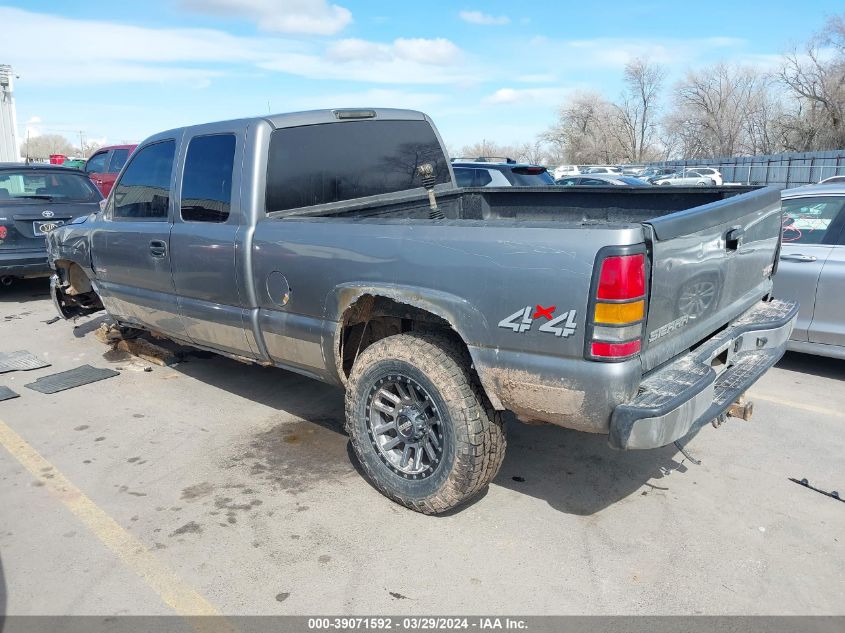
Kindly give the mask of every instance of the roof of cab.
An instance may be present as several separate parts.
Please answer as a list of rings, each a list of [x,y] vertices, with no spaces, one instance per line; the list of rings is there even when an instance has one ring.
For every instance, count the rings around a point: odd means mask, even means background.
[[[205,127],[209,128],[234,124],[242,125],[260,121],[266,121],[275,129],[327,123],[337,123],[370,120],[430,120],[423,112],[405,109],[379,108],[335,108],[331,109],[315,110],[260,116],[247,117],[236,119],[208,122],[164,130],[146,138],[138,145],[145,145],[152,142],[157,142],[187,130]],[[374,112],[376,116],[371,116],[355,118],[339,118],[337,113],[348,112],[363,112]]]
[[[270,115],[262,118],[267,121],[276,128],[293,127],[297,126],[360,120],[426,120],[427,116],[423,112],[405,109],[381,108],[335,108]],[[375,116],[344,118],[339,118],[338,113],[350,113],[361,112],[374,113]]]

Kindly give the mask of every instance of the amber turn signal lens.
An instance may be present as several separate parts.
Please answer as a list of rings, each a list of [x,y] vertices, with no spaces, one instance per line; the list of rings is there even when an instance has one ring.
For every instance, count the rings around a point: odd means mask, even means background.
[[[642,320],[644,316],[644,301],[641,300],[629,303],[612,304],[606,303],[597,303],[595,307],[594,321],[596,323],[621,324],[634,322]]]

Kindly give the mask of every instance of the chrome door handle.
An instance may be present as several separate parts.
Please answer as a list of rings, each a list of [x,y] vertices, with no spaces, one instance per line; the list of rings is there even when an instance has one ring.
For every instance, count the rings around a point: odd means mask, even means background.
[[[151,256],[158,258],[162,258],[166,256],[167,250],[167,246],[165,242],[161,240],[152,240],[149,245]]]
[[[801,262],[813,262],[817,261],[817,257],[800,254],[787,254],[779,256],[782,261]]]

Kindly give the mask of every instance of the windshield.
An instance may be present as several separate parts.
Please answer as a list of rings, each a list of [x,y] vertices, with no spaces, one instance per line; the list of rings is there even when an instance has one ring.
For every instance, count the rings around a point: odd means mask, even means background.
[[[11,200],[17,201],[36,200],[44,200],[74,202],[97,202],[101,197],[98,191],[87,177],[81,174],[65,173],[54,171],[21,170],[23,171],[0,171],[0,202]]]

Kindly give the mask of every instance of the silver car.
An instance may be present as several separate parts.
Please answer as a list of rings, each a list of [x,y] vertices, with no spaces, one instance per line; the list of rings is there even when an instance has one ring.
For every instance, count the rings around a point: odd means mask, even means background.
[[[800,311],[789,345],[790,350],[845,359],[845,184],[804,186],[782,192],[783,210],[783,238],[779,266],[774,282],[775,297],[797,299],[800,303]]]
[[[713,186],[716,184],[713,178],[703,175],[695,169],[689,169],[653,179],[653,185],[693,186]]]

